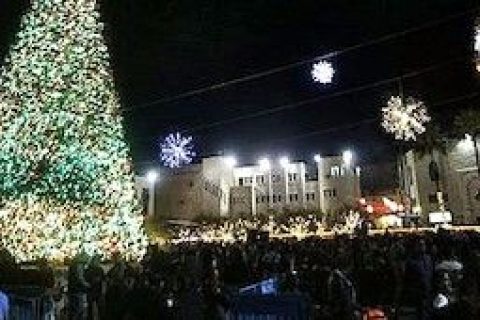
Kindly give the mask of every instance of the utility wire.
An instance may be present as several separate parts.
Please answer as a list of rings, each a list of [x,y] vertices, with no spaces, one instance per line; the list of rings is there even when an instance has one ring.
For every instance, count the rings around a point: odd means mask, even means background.
[[[362,48],[388,41],[425,29],[431,28],[444,23],[470,14],[477,11],[478,7],[479,6],[454,14],[417,26],[383,36],[350,46],[340,50],[331,52],[326,54],[302,60],[245,76],[214,84],[204,87],[187,91],[170,97],[161,98],[150,102],[133,106],[122,108],[123,113],[124,112],[141,109],[161,104],[169,103],[211,91],[215,91],[220,89],[250,81],[255,80],[281,72],[310,63],[320,60],[327,59]]]
[[[396,82],[402,79],[412,78],[425,73],[441,68],[458,61],[465,60],[465,55],[459,58],[458,57],[433,65],[413,71],[401,75],[380,80],[366,84],[351,88],[335,92],[331,94],[323,95],[307,99],[292,103],[276,106],[269,108],[228,119],[218,121],[203,125],[193,127],[182,131],[183,132],[192,132],[199,131],[236,122],[269,115],[293,109],[318,102],[324,100],[335,98],[345,95],[354,93]],[[467,60],[471,60],[470,56]]]
[[[377,122],[380,120],[380,117],[373,117],[341,125],[318,130],[312,131],[297,135],[270,139],[270,141],[281,141],[296,140],[314,136],[328,134],[334,132],[338,132],[353,129],[366,124]],[[447,105],[465,100],[468,100],[480,96],[480,92],[473,92],[463,95],[457,96],[447,99],[435,103],[429,106],[436,107]]]

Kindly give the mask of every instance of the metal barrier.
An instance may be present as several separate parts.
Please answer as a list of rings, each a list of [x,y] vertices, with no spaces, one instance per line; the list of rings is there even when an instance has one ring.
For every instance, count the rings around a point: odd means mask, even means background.
[[[41,298],[27,298],[18,296],[13,294],[9,295],[10,301],[10,305],[9,320],[40,320],[41,314],[40,306],[41,304]]]
[[[39,288],[33,287],[25,287],[7,291],[7,295],[9,299],[9,304],[10,304],[8,320],[55,320],[54,311],[54,305],[52,297],[44,294]]]
[[[268,296],[254,295],[238,295],[233,298],[229,307],[225,315],[227,320],[308,320],[312,319],[311,313],[312,315],[311,305],[305,297],[300,295],[272,295]]]

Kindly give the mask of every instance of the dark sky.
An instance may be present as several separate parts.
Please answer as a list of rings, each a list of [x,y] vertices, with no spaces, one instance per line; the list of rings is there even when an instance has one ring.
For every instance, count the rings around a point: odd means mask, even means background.
[[[309,160],[316,151],[325,154],[337,153],[348,147],[355,150],[361,160],[368,162],[377,161],[392,153],[391,140],[381,132],[378,121],[367,121],[379,117],[379,110],[391,94],[398,94],[398,82],[387,83],[370,89],[323,99],[313,103],[262,116],[211,126],[215,123],[254,114],[259,111],[316,97],[325,96],[430,67],[437,68],[403,81],[405,93],[424,101],[433,115],[442,121],[446,128],[456,110],[466,106],[479,106],[479,96],[449,104],[441,104],[446,100],[479,91],[480,77],[475,73],[471,61],[474,12],[377,44],[353,50],[330,59],[337,71],[334,84],[324,86],[312,83],[310,76],[311,63],[262,78],[172,102],[140,107],[146,103],[298,61],[311,58],[428,23],[479,6],[479,0],[401,0],[396,1],[294,0],[103,0],[100,7],[107,26],[106,34],[111,50],[116,81],[126,112],[126,128],[135,161],[140,165],[157,159],[159,138],[172,131],[189,129],[195,140],[197,152],[204,155],[220,152],[233,152],[244,162],[252,162],[262,154],[288,154],[292,158]],[[19,18],[27,6],[27,0],[0,0],[0,55],[4,56],[19,26]]]

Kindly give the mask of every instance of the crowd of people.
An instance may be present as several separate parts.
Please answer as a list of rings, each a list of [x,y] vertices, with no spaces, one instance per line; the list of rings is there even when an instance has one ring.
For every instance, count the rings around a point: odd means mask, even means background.
[[[401,312],[410,312],[414,319],[479,319],[480,275],[480,234],[473,232],[440,231],[436,233],[366,236],[343,235],[330,239],[308,237],[303,239],[285,238],[229,242],[186,242],[166,247],[151,246],[143,262],[129,263],[119,260],[106,265],[97,259],[76,259],[70,264],[66,281],[68,288],[63,295],[53,296],[57,314],[56,319],[61,319],[62,315],[71,319],[202,319],[209,320],[220,319],[242,287],[271,278],[278,279],[280,294],[297,294],[309,301],[314,319],[355,319],[368,307],[377,309],[393,318],[402,319]],[[50,280],[44,283],[53,287],[58,286]],[[62,311],[59,305],[69,306]]]

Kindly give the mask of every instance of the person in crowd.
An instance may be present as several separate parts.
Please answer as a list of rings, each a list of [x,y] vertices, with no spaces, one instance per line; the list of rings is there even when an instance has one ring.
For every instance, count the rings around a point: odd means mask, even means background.
[[[8,297],[5,293],[0,290],[0,320],[8,320],[10,306]]]
[[[90,286],[86,280],[84,274],[84,268],[83,257],[76,257],[71,264],[69,268],[68,277],[68,294],[69,316],[69,320],[85,320],[87,316],[87,293]]]
[[[328,300],[330,309],[331,319],[346,320],[352,320],[357,318],[357,308],[358,310],[356,291],[353,283],[347,274],[348,267],[348,263],[342,256],[336,261],[336,267],[332,269],[328,281]]]
[[[95,256],[91,258],[86,271],[85,274],[86,281],[90,284],[89,285],[87,297],[88,303],[88,320],[98,320],[103,318],[104,312],[104,308],[105,304],[104,299],[106,289],[104,269],[101,266],[101,260],[99,256]]]
[[[420,320],[425,320],[430,318],[431,305],[432,301],[433,267],[431,258],[427,251],[426,243],[424,239],[419,239],[413,246],[412,255],[407,259],[405,273],[407,281],[406,285],[408,289],[406,292],[411,300],[417,311],[417,318]]]

